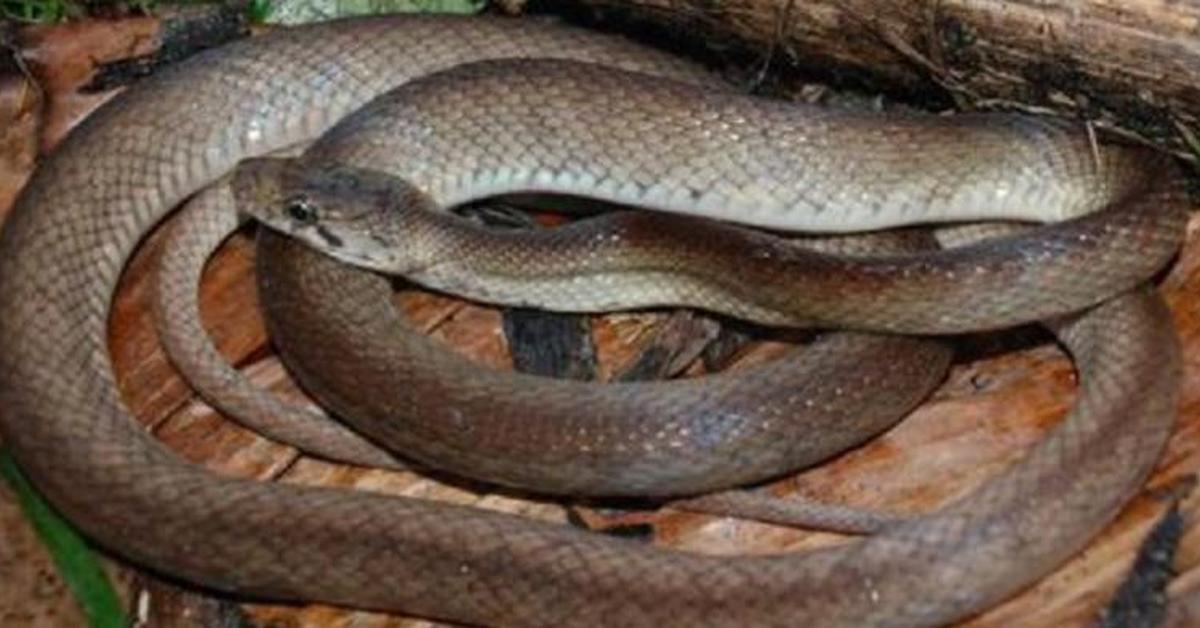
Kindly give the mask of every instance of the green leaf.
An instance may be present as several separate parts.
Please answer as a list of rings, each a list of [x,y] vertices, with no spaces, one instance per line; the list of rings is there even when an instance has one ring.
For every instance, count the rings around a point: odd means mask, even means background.
[[[131,624],[116,593],[89,546],[70,524],[55,512],[22,473],[13,458],[5,451],[0,451],[0,474],[15,491],[20,506],[50,554],[61,576],[75,597],[90,625],[95,628],[124,628]]]
[[[21,22],[32,23],[49,23],[61,21],[67,17],[69,8],[66,0],[1,0],[0,5],[0,19],[8,19]]]

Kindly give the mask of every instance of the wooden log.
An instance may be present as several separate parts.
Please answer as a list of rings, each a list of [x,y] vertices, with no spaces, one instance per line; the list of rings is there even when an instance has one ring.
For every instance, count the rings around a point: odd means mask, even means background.
[[[1018,108],[1060,113],[1084,119],[1156,143],[1194,162],[1200,153],[1196,137],[1200,132],[1200,4],[1168,0],[742,0],[576,0],[580,5],[623,13],[694,33],[689,38],[733,38],[777,60],[784,60],[826,78],[933,100],[945,99],[962,109]]]

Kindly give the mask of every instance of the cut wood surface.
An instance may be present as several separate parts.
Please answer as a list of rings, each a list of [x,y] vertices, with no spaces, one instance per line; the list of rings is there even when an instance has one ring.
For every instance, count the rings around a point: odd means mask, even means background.
[[[1074,399],[1075,382],[1070,362],[1054,345],[1046,344],[959,363],[933,397],[886,435],[825,465],[774,485],[780,496],[797,492],[843,503],[909,512],[924,511],[968,491],[1018,457],[1061,418]],[[975,627],[1091,625],[1125,580],[1145,538],[1179,496],[1184,528],[1173,562],[1177,574],[1167,590],[1173,601],[1200,596],[1200,498],[1187,491],[1200,464],[1200,221],[1193,219],[1185,251],[1162,284],[1184,345],[1185,367],[1179,422],[1168,449],[1147,487],[1089,547],[1053,574],[1026,591],[962,625]],[[158,437],[186,458],[217,472],[288,482],[346,487],[461,503],[565,523],[568,513],[560,503],[526,501],[451,487],[412,473],[395,473],[335,465],[305,457],[232,424],[196,400],[163,355],[149,322],[147,281],[158,240],[152,239],[129,268],[116,304],[110,337],[121,386],[129,404]],[[253,246],[246,236],[238,236],[218,255],[206,273],[201,293],[204,318],[223,352],[262,385],[300,398],[271,352],[256,307],[252,278]],[[672,512],[616,514],[588,510],[581,519],[596,524],[649,521],[655,544],[714,554],[799,551],[837,541],[839,537],[735,520]],[[497,311],[419,292],[402,293],[397,301],[408,315],[457,350],[500,368],[509,363]],[[254,624],[286,626],[428,626],[431,622],[320,606],[246,604],[242,608]],[[23,583],[21,591],[52,580],[31,548],[14,552],[8,541],[24,534],[20,517],[5,516],[11,496],[0,493],[0,579]],[[622,315],[600,320],[594,336],[604,369],[627,359],[660,316]],[[38,35],[45,59],[53,59],[56,38],[78,43],[89,27],[99,49],[124,49],[143,38],[144,23],[121,23],[45,30]],[[37,625],[46,612],[72,617],[69,598],[55,594],[51,601],[0,598],[6,614],[0,614],[5,625]],[[0,198],[11,198],[32,160],[5,154]],[[25,126],[25,133],[64,127],[81,116],[78,107],[46,108],[46,120]],[[153,608],[173,608],[156,588],[147,593],[122,575],[128,598]],[[71,82],[43,79],[49,100],[76,103]],[[768,359],[779,347],[770,344],[751,350],[744,360]],[[58,60],[36,68],[39,77],[55,76]],[[0,93],[0,103],[15,102],[9,88]],[[99,56],[77,47],[69,55]]]

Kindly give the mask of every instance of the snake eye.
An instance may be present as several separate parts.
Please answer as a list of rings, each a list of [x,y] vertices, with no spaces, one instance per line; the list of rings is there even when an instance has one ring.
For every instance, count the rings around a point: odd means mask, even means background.
[[[304,197],[298,197],[287,200],[284,209],[288,216],[299,223],[306,224],[312,224],[318,221],[318,211],[316,205],[308,199]]]

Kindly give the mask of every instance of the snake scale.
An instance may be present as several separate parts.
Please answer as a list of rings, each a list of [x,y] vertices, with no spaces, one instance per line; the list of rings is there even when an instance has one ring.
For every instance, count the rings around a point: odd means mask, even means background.
[[[467,622],[507,625],[793,625],[797,623],[918,625],[942,623],[971,613],[1012,593],[1077,551],[1137,489],[1157,458],[1173,420],[1180,357],[1165,308],[1154,293],[1138,288],[1052,327],[1077,363],[1081,378],[1080,401],[1061,425],[1019,462],[964,498],[870,538],[799,555],[723,558],[686,554],[466,508],[333,489],[265,484],[209,474],[179,459],[143,432],[122,405],[105,346],[108,308],[120,272],[135,246],[176,203],[229,170],[241,159],[309,140],[373,96],[416,77],[468,61],[511,56],[559,56],[688,75],[689,67],[618,40],[539,23],[476,19],[387,18],[340,22],[281,32],[202,54],[129,90],[88,118],[34,174],[0,236],[0,435],[52,502],[95,539],[133,560],[210,587],[246,595],[395,610]],[[1173,205],[1180,201],[1176,183],[1169,175],[1151,190]],[[1078,146],[1062,156],[1085,162]]]
[[[1139,150],[1105,151],[1098,169],[1081,133],[1051,122],[1014,116],[863,116],[732,94],[593,65],[545,59],[472,64],[406,85],[374,101],[327,132],[297,160],[246,160],[232,181],[237,204],[265,222],[347,261],[408,277],[431,287],[488,301],[578,312],[683,304],[769,324],[835,326],[919,333],[978,331],[1073,312],[1140,283],[1175,254],[1181,227],[1175,188],[1140,173],[1158,157]],[[934,349],[885,337],[823,339],[802,353],[812,370],[801,370],[784,360],[730,376],[652,385],[599,386],[498,374],[471,365],[402,330],[377,279],[318,281],[318,276],[265,272],[261,291],[273,337],[295,373],[318,400],[386,447],[453,474],[534,490],[572,494],[667,495],[726,488],[765,479],[818,461],[877,432],[894,417],[878,410],[905,411],[925,394]],[[582,194],[647,207],[673,209],[672,198],[718,208],[733,220],[768,222],[791,218],[807,228],[844,220],[837,191],[847,186],[818,166],[869,122],[891,125],[895,135],[949,136],[976,153],[975,161],[918,148],[925,161],[874,145],[871,134],[853,149],[860,201],[877,224],[897,219],[893,207],[930,219],[988,195],[994,180],[1033,162],[1101,197],[1130,198],[1055,227],[957,250],[867,257],[812,252],[757,231],[659,212],[618,212],[531,234],[473,227],[439,209],[493,194],[535,189]],[[1031,177],[1007,176],[1010,187],[995,212],[1063,207]],[[1076,142],[1075,162],[1044,149]],[[892,178],[898,172],[921,181],[915,194]],[[399,184],[367,167],[409,175],[411,180]],[[636,121],[638,140],[620,132],[629,119]]]

